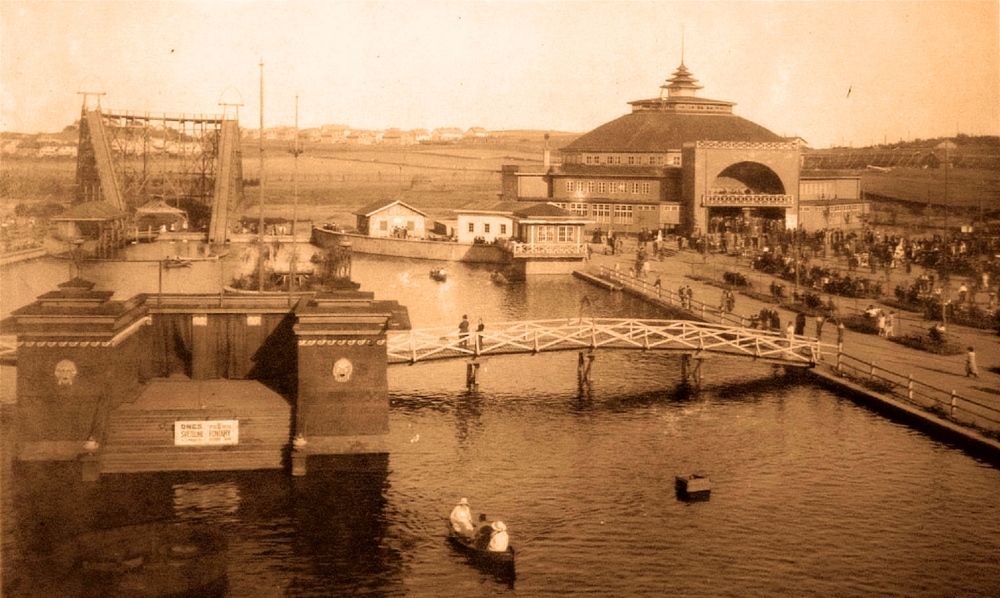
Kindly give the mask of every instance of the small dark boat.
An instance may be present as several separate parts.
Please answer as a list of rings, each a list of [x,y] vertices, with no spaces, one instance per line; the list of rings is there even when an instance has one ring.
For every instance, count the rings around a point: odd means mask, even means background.
[[[439,268],[430,269],[430,277],[436,281],[443,282],[447,280],[447,273],[444,268]]]
[[[684,476],[676,476],[675,483],[675,487],[678,499],[686,501],[705,500],[710,498],[711,486],[710,479],[706,476],[695,474]]]
[[[507,551],[497,552],[478,548],[473,539],[456,533],[450,523],[446,522],[449,543],[465,555],[469,563],[481,570],[492,574],[501,580],[512,584],[516,577],[515,564],[515,552],[513,546],[508,546]]]
[[[505,275],[497,270],[492,272],[490,276],[491,280],[494,284],[502,286],[506,285],[510,282]]]
[[[182,259],[174,258],[168,258],[162,261],[165,268],[174,268],[191,267],[191,261]]]

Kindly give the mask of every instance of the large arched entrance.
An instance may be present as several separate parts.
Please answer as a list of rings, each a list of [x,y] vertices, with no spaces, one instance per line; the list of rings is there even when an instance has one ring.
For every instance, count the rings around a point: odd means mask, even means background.
[[[706,205],[710,233],[735,233],[755,236],[784,230],[788,195],[785,190],[785,186],[777,173],[766,165],[757,162],[743,161],[728,166],[710,183]]]

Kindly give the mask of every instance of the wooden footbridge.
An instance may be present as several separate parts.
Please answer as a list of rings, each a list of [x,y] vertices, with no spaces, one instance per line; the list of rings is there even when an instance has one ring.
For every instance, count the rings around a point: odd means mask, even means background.
[[[663,351],[682,355],[686,366],[692,358],[697,362],[693,371],[696,379],[700,378],[700,360],[708,353],[747,358],[791,367],[813,367],[819,360],[823,352],[835,353],[837,347],[800,336],[786,337],[775,333],[739,327],[680,320],[593,318],[507,322],[487,324],[483,331],[470,333],[462,338],[454,327],[445,327],[413,330],[403,333],[390,334],[387,340],[388,364],[412,364],[422,361],[462,358],[469,360],[467,380],[470,386],[476,384],[477,358],[492,355],[528,354],[556,351],[578,351],[581,380],[589,380],[590,364],[596,349]]]

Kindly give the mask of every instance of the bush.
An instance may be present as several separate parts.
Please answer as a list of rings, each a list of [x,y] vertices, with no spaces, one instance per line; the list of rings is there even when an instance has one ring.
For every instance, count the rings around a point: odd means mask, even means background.
[[[868,317],[863,315],[846,316],[842,320],[846,329],[866,334],[878,334],[878,322],[876,318]]]
[[[948,341],[942,336],[939,341],[929,336],[931,335],[908,335],[904,336],[892,337],[889,340],[911,348],[924,351],[938,355],[947,356],[953,356],[962,354],[964,350],[958,345]]]
[[[749,287],[749,282],[745,276],[737,272],[725,272],[723,275],[724,282],[730,285],[738,287]]]

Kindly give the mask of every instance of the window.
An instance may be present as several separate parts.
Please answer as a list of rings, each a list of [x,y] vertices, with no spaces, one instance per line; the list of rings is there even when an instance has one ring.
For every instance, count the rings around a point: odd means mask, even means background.
[[[623,182],[619,182],[618,184],[617,182],[617,191],[620,193],[626,193],[627,191],[627,183]]]
[[[625,204],[616,204],[614,207],[614,223],[625,224],[631,224],[633,221],[633,206]]]
[[[587,192],[592,194],[595,190],[595,182],[593,181],[588,181],[587,184]]]
[[[472,222],[471,221],[468,225],[468,232],[470,233],[474,233],[475,231],[475,224]]]
[[[378,226],[379,230],[383,231],[387,231],[388,229],[388,221],[384,219],[380,219],[378,222]]]
[[[628,156],[627,160],[627,164],[630,165],[634,165],[635,157],[633,156]]]
[[[588,205],[585,203],[574,203],[570,205],[570,211],[575,215],[583,216],[587,216],[588,212]]]
[[[642,193],[647,195],[650,194],[651,190],[651,184],[647,182],[643,182],[645,183],[642,183]]]
[[[484,233],[488,234],[489,232],[490,234],[490,223],[484,223]]]
[[[415,221],[411,219],[408,219],[406,225],[406,229],[409,231],[414,231],[415,229]]]
[[[558,226],[556,231],[557,241],[560,242],[571,242],[574,240],[573,235],[573,231],[574,227],[568,226]]]
[[[554,240],[554,226],[538,226],[536,229],[536,241],[541,242],[545,242]]]
[[[502,235],[506,235],[507,233],[507,226],[505,223],[501,223],[499,226],[500,229],[499,234]]]
[[[576,184],[576,190],[581,193],[584,191],[584,182],[579,180]]]
[[[610,221],[610,204],[602,203],[604,204],[592,204],[592,216],[599,222],[606,223]]]
[[[574,188],[573,181],[567,180],[565,184],[565,189],[566,193],[572,193]]]
[[[681,165],[681,157],[679,156],[674,156],[672,159],[672,164],[677,166]]]
[[[638,194],[640,189],[640,186],[638,182],[633,182],[631,185],[631,190],[633,194]]]
[[[602,181],[603,182],[598,182],[598,188],[597,192],[602,195],[606,193],[607,193],[607,183]]]

